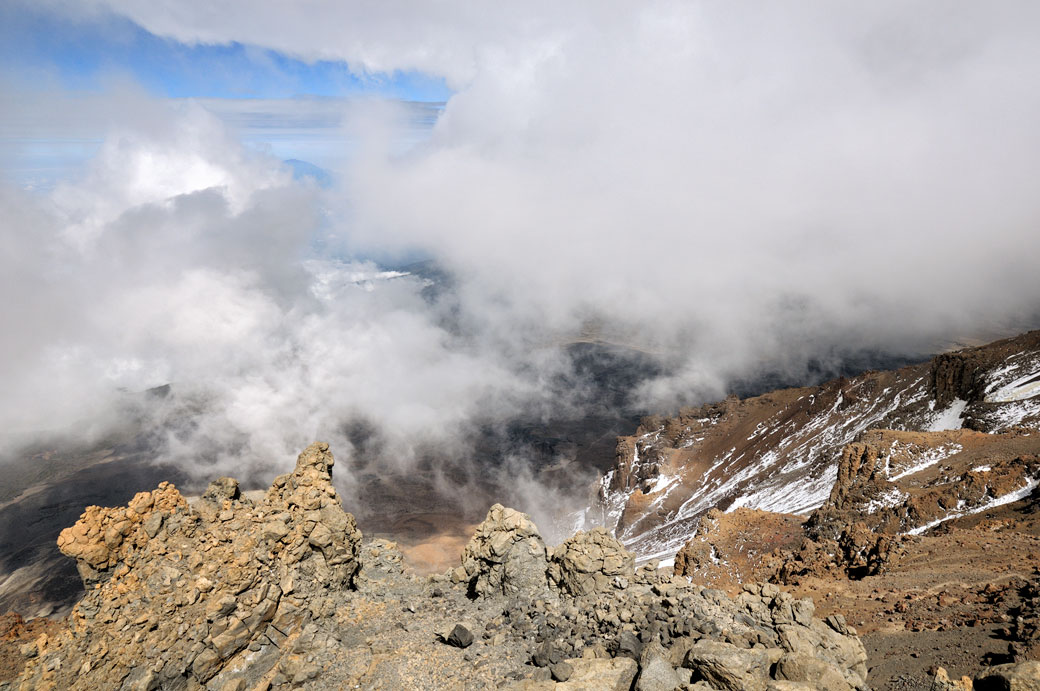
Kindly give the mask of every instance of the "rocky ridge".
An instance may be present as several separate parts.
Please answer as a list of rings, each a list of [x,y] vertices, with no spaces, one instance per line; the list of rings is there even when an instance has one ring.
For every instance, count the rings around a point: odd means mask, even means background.
[[[581,532],[550,550],[527,515],[495,505],[465,549],[461,565],[443,575],[421,578],[406,571],[396,544],[385,540],[363,541],[350,515],[344,511],[331,484],[332,455],[325,444],[313,444],[300,455],[293,473],[279,477],[264,497],[253,502],[239,493],[236,481],[221,477],[193,507],[169,483],[137,496],[124,508],[89,507],[78,523],[61,534],[62,551],[74,558],[89,588],[60,632],[40,636],[24,651],[26,667],[11,689],[68,689],[487,688],[510,684],[517,689],[866,689],[866,653],[855,632],[840,616],[816,619],[812,600],[794,598],[771,584],[747,584],[735,598],[645,566],[636,570],[633,555],[604,530]]]
[[[808,516],[829,501],[836,483],[843,486],[842,461],[848,445],[873,440],[863,435],[882,429],[922,433],[964,429],[994,435],[1030,434],[1040,430],[1040,330],[984,346],[940,355],[928,362],[892,371],[873,372],[812,387],[785,389],[743,400],[732,397],[696,408],[683,408],[675,417],[645,417],[635,435],[618,438],[615,467],[602,478],[596,504],[584,517],[588,524],[604,524],[642,558],[669,558],[693,535],[702,516],[711,509],[732,510],[741,507]],[[908,519],[909,530],[942,517],[920,498]],[[995,498],[996,484],[986,485],[988,497]],[[936,437],[925,441],[938,454]],[[1025,486],[1021,483],[1008,489],[1019,491]]]

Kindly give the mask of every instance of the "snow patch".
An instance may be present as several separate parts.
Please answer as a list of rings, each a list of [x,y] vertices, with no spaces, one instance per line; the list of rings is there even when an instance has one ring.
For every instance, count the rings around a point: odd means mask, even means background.
[[[679,475],[674,475],[670,476],[664,475],[659,475],[655,480],[654,485],[645,493],[650,494],[655,494],[668,488],[681,479]]]
[[[1000,403],[1020,401],[1040,395],[1040,371],[1034,371],[1005,385],[985,397],[985,401],[989,403]]]
[[[958,444],[950,444],[928,449],[918,455],[918,462],[894,476],[889,478],[890,481],[895,481],[900,479],[920,472],[962,451],[963,447]]]
[[[955,399],[949,407],[937,414],[927,428],[927,431],[936,431],[957,430],[962,428],[963,424],[963,413],[968,404],[966,400]]]
[[[865,506],[866,513],[872,514],[882,509],[894,507],[902,503],[909,495],[896,488],[891,489],[872,500]]]
[[[1025,486],[1013,492],[1003,495],[972,509],[965,511],[954,511],[946,516],[906,532],[911,535],[920,535],[931,528],[949,520],[982,512],[1023,499],[1031,494],[1040,482],[1038,479],[1030,479]],[[963,502],[958,503],[958,510],[962,506]]]

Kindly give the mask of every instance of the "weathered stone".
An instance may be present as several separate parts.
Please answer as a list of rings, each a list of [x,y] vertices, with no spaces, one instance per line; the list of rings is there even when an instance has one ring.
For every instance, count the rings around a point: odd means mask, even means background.
[[[569,659],[565,661],[572,667],[571,675],[567,681],[556,684],[555,689],[559,691],[629,691],[638,670],[637,663],[629,658],[606,659]]]
[[[683,666],[693,671],[693,681],[702,680],[727,691],[753,691],[764,688],[769,675],[770,660],[768,654],[762,649],[742,649],[728,643],[708,640],[699,640],[688,650]]]
[[[236,479],[228,477],[222,477],[210,482],[206,490],[202,496],[202,500],[212,502],[220,506],[226,500],[237,500],[240,496],[239,484]]]
[[[818,687],[836,691],[851,691],[852,687],[845,679],[842,673],[833,666],[808,654],[788,652],[784,654],[776,664],[775,678],[779,680],[799,681],[814,684]]]
[[[597,592],[606,592],[612,589],[616,577],[634,579],[634,555],[627,551],[622,544],[601,526],[586,532],[579,532],[553,550],[548,571],[550,580],[556,588],[572,596],[579,596]]]
[[[450,645],[460,648],[467,648],[473,643],[474,639],[473,633],[467,625],[459,623],[454,626],[444,641]]]
[[[569,680],[575,670],[572,665],[564,660],[551,666],[550,669],[552,679],[558,682],[565,682]]]
[[[676,670],[666,658],[655,656],[643,662],[635,687],[635,691],[672,691],[680,686],[684,682]],[[690,676],[687,672],[687,681]]]
[[[1040,691],[1040,661],[1026,661],[1026,662],[998,665],[982,671],[974,677],[974,691]]]
[[[452,576],[458,582],[467,582],[472,593],[479,596],[507,595],[512,596],[521,595],[529,599],[538,597],[547,590],[546,571],[547,562],[545,545],[535,525],[526,514],[495,504],[463,550],[461,570]]]

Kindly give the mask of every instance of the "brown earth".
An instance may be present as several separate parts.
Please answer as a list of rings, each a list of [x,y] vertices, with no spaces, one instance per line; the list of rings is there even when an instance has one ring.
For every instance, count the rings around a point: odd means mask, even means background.
[[[26,656],[23,652],[23,647],[34,642],[42,635],[53,636],[62,628],[62,622],[43,617],[25,621],[17,613],[0,614],[0,683],[9,681],[17,677],[25,666]]]

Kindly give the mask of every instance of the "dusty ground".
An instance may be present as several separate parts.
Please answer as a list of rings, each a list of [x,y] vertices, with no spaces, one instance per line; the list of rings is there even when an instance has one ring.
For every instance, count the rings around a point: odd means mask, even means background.
[[[398,544],[404,556],[406,566],[419,575],[442,573],[459,565],[461,551],[476,529],[476,525],[454,514],[436,512],[423,514],[409,514],[382,525],[377,525],[375,531],[370,531],[372,536],[393,540]]]

